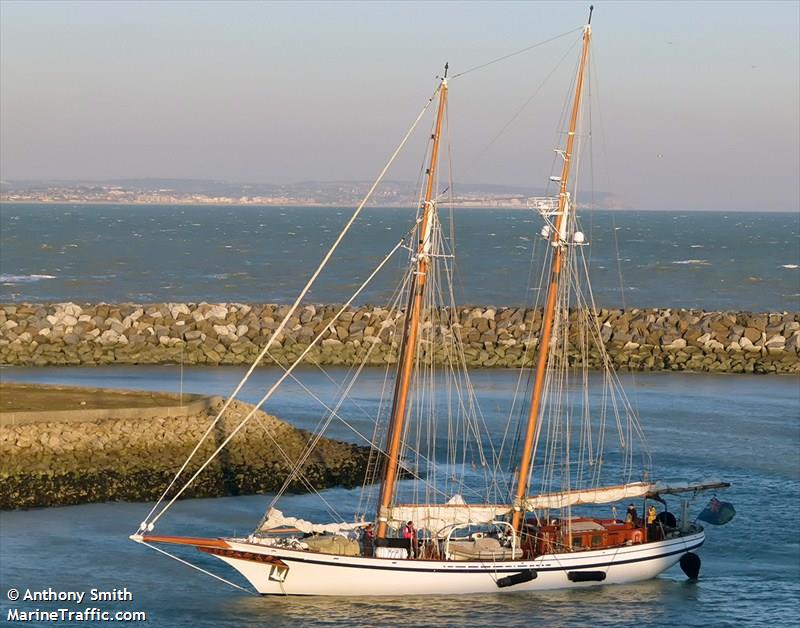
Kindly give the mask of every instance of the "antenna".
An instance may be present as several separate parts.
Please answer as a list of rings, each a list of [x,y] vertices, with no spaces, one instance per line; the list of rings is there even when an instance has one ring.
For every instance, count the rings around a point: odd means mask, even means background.
[[[589,10],[589,16],[587,24],[590,25],[591,23],[592,14],[593,10],[593,5],[590,5]]]
[[[444,77],[442,78],[446,79],[447,77],[448,70],[449,66],[449,62],[446,62],[444,68]]]

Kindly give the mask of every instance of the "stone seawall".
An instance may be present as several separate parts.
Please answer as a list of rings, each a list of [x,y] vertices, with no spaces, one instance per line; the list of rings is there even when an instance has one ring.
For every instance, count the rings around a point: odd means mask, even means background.
[[[183,303],[153,304],[17,304],[0,306],[0,364],[33,365],[177,364],[196,365],[244,364],[254,360],[290,306],[282,305]],[[602,309],[596,322],[614,365],[621,370],[678,370],[710,372],[800,373],[800,312],[756,313],[666,309]],[[353,307],[332,323],[338,305],[304,305],[296,313],[264,362],[295,360],[319,331],[325,332],[319,346],[312,349],[305,361],[331,365],[349,365],[366,358],[369,364],[395,363],[403,314],[372,306]],[[522,308],[464,307],[453,312],[439,311],[436,320],[423,323],[433,329],[434,339],[426,357],[443,360],[454,332],[462,338],[469,367],[511,367],[529,364],[538,339],[542,311]],[[591,343],[583,356],[577,338],[572,338],[571,362],[586,360],[592,369],[602,366],[601,352]],[[455,325],[441,325],[443,317],[452,317]]]
[[[212,397],[209,409],[198,414],[179,416],[165,408],[159,416],[153,409],[139,418],[76,421],[63,412],[53,411],[51,421],[37,420],[21,423],[1,414],[0,435],[0,484],[0,509],[8,509],[114,501],[154,501],[159,497],[206,430],[219,409],[221,400]],[[281,487],[289,472],[290,464],[299,458],[311,435],[259,411],[187,490],[182,497],[203,497],[274,492]],[[362,484],[369,449],[322,438],[303,467],[304,478],[317,489],[337,485],[354,486]],[[182,477],[189,478],[226,437],[253,406],[235,401],[224,418],[207,439]],[[288,490],[305,493],[308,488],[296,480]]]

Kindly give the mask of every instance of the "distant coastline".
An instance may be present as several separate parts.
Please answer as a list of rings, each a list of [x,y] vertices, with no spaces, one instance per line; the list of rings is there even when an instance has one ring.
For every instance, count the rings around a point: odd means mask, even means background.
[[[277,206],[339,207],[360,203],[371,189],[371,183],[364,181],[309,181],[287,184],[244,183],[223,181],[180,179],[121,179],[104,181],[0,181],[0,203],[174,205]],[[549,190],[522,186],[487,184],[456,184],[447,199],[448,205],[467,207],[528,208],[528,198],[547,195]],[[417,184],[409,181],[384,181],[370,196],[370,206],[389,207],[414,207],[419,203]],[[598,205],[618,208],[622,205],[611,195],[596,191],[593,197]]]
[[[182,201],[178,200],[169,202],[153,201],[122,201],[100,200],[11,200],[0,197],[0,204],[35,205],[67,205],[106,206],[110,205],[151,207],[153,206],[198,207],[280,207],[303,208],[340,208],[354,205],[356,203],[331,203],[290,201],[282,202],[252,202],[232,201],[228,202],[218,201]],[[481,204],[463,204],[455,203],[446,205],[459,209],[509,209],[530,210],[527,206],[519,204],[507,204],[487,201]],[[415,206],[415,203],[394,203],[368,204],[369,207],[380,208],[406,208]]]
[[[62,200],[10,200],[0,196],[0,205],[40,205],[57,206],[61,205],[104,206],[112,205],[138,207],[252,207],[256,208],[267,207],[300,209],[309,208],[324,208],[339,209],[343,207],[354,206],[355,203],[320,203],[295,201],[267,203],[263,202],[229,202],[211,201],[205,202],[177,201],[171,202],[149,201]],[[648,209],[613,207],[593,207],[589,209],[600,211],[663,213],[689,212],[736,213],[752,213],[753,209],[712,209],[704,208]],[[463,210],[470,209],[495,209],[529,211],[535,211],[522,204],[503,203],[487,201],[481,204],[461,203],[447,203],[447,207]],[[368,207],[379,209],[395,209],[413,207],[416,203],[392,203],[368,204]],[[757,211],[764,214],[783,214],[796,213],[797,209],[771,209]]]
[[[132,178],[101,180],[0,180],[0,204],[95,205],[108,204],[138,206],[240,206],[263,207],[344,207],[358,205],[371,189],[371,181],[305,181],[283,184],[237,182],[200,179]],[[530,199],[555,195],[555,189],[508,184],[462,183],[454,182],[441,204],[461,209],[529,209]],[[578,208],[589,208],[579,199],[591,199],[592,209],[635,211],[692,211],[739,212],[762,211],[758,208],[688,208],[644,209],[631,206],[617,194],[596,190],[578,190]],[[390,208],[416,207],[419,202],[419,191],[414,181],[386,180],[370,196],[369,207]],[[799,211],[796,206],[769,210],[764,213],[783,213]]]

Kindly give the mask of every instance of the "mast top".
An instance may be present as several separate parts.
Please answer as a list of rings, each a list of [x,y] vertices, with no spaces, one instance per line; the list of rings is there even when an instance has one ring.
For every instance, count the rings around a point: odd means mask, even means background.
[[[441,79],[442,85],[446,86],[448,82],[447,80],[447,76],[449,67],[449,62],[446,62],[444,66],[444,71],[442,76],[437,75],[436,79]]]
[[[589,10],[589,15],[587,23],[587,26],[590,26],[591,24],[592,13],[594,8],[593,5],[590,5]]]

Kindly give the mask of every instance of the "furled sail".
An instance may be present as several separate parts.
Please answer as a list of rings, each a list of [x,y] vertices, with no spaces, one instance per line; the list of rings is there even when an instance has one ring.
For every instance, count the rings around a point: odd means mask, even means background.
[[[365,526],[367,522],[315,524],[299,518],[286,516],[279,510],[275,508],[271,508],[266,519],[261,525],[258,530],[260,532],[268,532],[278,528],[295,528],[305,533],[330,533],[335,534],[354,530]]]
[[[456,495],[447,504],[418,504],[398,505],[389,509],[389,524],[400,525],[412,520],[417,529],[425,529],[434,534],[449,526],[463,524],[486,524],[510,514],[511,506],[507,504],[466,504],[460,495]]]
[[[617,502],[648,495],[686,493],[723,488],[727,488],[730,484],[717,480],[707,480],[702,482],[694,483],[634,482],[622,485],[581,490],[542,494],[525,499],[525,509],[529,511],[539,509],[556,509],[585,504],[601,504]]]
[[[656,484],[647,482],[636,482],[622,485],[592,489],[550,493],[530,497],[525,500],[525,509],[529,511],[540,509],[558,509],[581,504],[600,504],[616,502],[646,495],[655,489]]]

